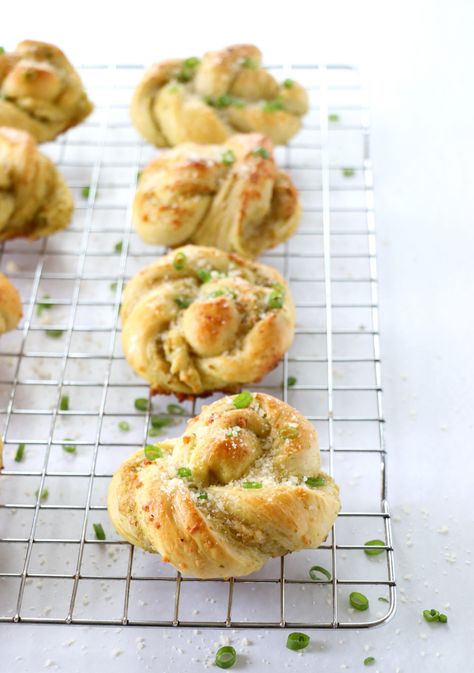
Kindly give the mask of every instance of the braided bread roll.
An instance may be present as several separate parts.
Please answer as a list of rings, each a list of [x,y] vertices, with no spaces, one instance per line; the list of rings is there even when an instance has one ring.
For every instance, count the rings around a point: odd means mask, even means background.
[[[258,131],[268,136],[274,144],[284,144],[297,133],[301,125],[301,117],[309,110],[306,90],[291,79],[279,84],[272,75],[261,67],[261,52],[254,45],[234,45],[218,51],[205,53],[201,61],[194,57],[182,60],[169,60],[154,65],[148,70],[135,90],[131,105],[131,118],[138,131],[150,142],[158,146],[173,146],[183,142],[210,143],[222,143],[236,132]]]
[[[22,237],[34,239],[50,234],[67,226],[71,218],[73,209],[73,200],[72,195],[64,179],[51,160],[39,152],[35,141],[28,133],[14,129],[0,127],[0,240]]]
[[[4,274],[0,273],[0,334],[14,329],[18,324],[22,317],[22,306],[20,296],[17,290],[8,278]]]
[[[0,126],[10,126],[25,130],[32,134],[38,142],[50,141],[66,130],[78,124],[89,115],[93,107],[86,94],[78,74],[61,50],[48,43],[27,40],[19,43],[14,52],[0,54]]]
[[[108,492],[107,507],[112,522],[119,533],[131,543],[151,552],[158,552],[179,571],[198,578],[241,576],[257,571],[270,558],[306,548],[318,547],[326,538],[340,510],[338,488],[332,478],[320,471],[320,456],[316,430],[308,420],[287,404],[269,395],[244,393],[235,397],[225,397],[204,408],[200,415],[190,420],[183,436],[160,443],[151,455],[149,447],[136,453],[123,463],[113,477]]]
[[[139,181],[133,207],[134,227],[145,242],[157,245],[174,246],[189,242],[210,246],[252,257],[287,240],[295,231],[301,217],[301,206],[297,191],[287,173],[279,170],[274,160],[271,143],[262,134],[237,134],[221,145],[200,145],[187,143],[162,153],[145,168]]]
[[[257,381],[276,366],[292,342],[294,331],[294,306],[284,279],[273,268],[212,248],[196,246],[185,246],[160,258],[135,276],[126,286],[122,301],[122,347],[126,358],[134,370],[149,382],[153,393],[174,394],[181,398],[205,394],[219,390],[234,392],[244,384]]]

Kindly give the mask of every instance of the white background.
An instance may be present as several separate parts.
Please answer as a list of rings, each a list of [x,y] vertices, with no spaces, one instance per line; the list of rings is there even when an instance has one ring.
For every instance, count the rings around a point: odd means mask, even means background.
[[[474,518],[467,495],[473,479],[473,361],[474,141],[473,45],[474,5],[470,0],[443,2],[306,2],[208,1],[128,2],[34,2],[22,0],[3,9],[1,42],[10,49],[22,38],[44,39],[59,44],[75,62],[149,62],[162,57],[187,55],[237,42],[256,42],[269,62],[344,62],[359,65],[370,83],[378,231],[384,389],[389,457],[389,498],[393,514],[400,606],[391,624],[364,632],[313,632],[311,647],[300,656],[285,649],[285,633],[275,632],[228,634],[238,650],[243,636],[251,641],[234,670],[355,671],[369,670],[389,673],[428,670],[432,673],[470,670],[474,653],[472,548]],[[185,673],[204,670],[204,659],[215,651],[220,633],[69,627],[34,627],[3,625],[0,629],[2,671],[25,673],[42,670],[135,672],[146,671]],[[424,607],[442,609],[450,616],[447,627],[425,624],[420,615]],[[368,652],[378,661],[370,670],[361,665]]]

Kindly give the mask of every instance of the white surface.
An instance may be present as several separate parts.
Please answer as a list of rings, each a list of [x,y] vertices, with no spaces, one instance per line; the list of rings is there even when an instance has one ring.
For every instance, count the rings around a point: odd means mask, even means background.
[[[5,47],[26,36],[51,40],[64,47],[74,61],[148,61],[162,56],[186,54],[236,41],[256,41],[268,60],[353,62],[366,71],[371,87],[382,329],[383,366],[389,459],[389,498],[393,513],[400,606],[391,624],[365,632],[313,632],[311,647],[301,655],[285,650],[285,632],[224,632],[243,654],[235,671],[291,670],[409,672],[428,669],[433,673],[466,670],[474,652],[470,605],[473,587],[471,562],[473,514],[467,504],[467,490],[472,481],[471,434],[473,426],[472,355],[473,330],[471,289],[474,281],[473,249],[472,174],[474,101],[471,90],[473,58],[472,37],[474,6],[468,2],[331,3],[329,10],[312,3],[214,3],[202,2],[166,6],[136,1],[121,12],[115,3],[79,3],[75,11],[64,3],[17,3],[2,22]],[[2,670],[25,673],[46,668],[68,671],[152,671],[190,673],[204,670],[204,661],[216,651],[220,632],[66,627],[1,626]],[[420,615],[424,607],[446,610],[449,626],[425,624]],[[378,660],[375,666],[366,670],[361,663],[369,653]],[[251,644],[242,648],[242,638],[248,638]]]

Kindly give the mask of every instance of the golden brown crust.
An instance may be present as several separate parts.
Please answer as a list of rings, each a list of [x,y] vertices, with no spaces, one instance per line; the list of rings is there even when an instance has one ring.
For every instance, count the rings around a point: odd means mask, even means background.
[[[65,227],[70,221],[73,209],[73,201],[71,193],[65,181],[51,160],[39,152],[35,141],[28,133],[10,128],[0,127],[0,240],[22,237],[33,239],[45,236]]]
[[[206,245],[252,257],[287,240],[295,231],[301,215],[301,206],[297,191],[288,175],[276,166],[270,141],[260,133],[234,135],[222,145],[202,145],[187,143],[162,153],[145,168],[139,181],[133,207],[134,225],[144,241],[155,245],[174,246],[190,242],[200,245]]]
[[[122,324],[122,346],[126,358],[135,371],[149,381],[153,392],[197,396],[220,390],[234,391],[245,384],[257,381],[276,366],[292,342],[294,330],[294,308],[290,293],[283,278],[273,268],[209,247],[185,246],[167,254],[135,276],[127,285],[123,297],[121,314]]]
[[[18,324],[22,317],[22,306],[20,296],[17,290],[7,277],[4,274],[0,273],[0,334],[14,329]]]
[[[261,67],[261,54],[257,47],[243,44],[231,46],[221,50],[205,53],[201,61],[195,58],[162,62],[153,66],[147,71],[135,90],[131,105],[131,118],[138,131],[150,142],[158,146],[174,146],[185,141],[206,144],[223,142],[236,132],[258,131],[270,137],[274,144],[284,144],[299,131],[301,118],[308,111],[308,101],[306,92],[302,86],[291,80],[279,84],[271,74]]]
[[[28,131],[39,143],[51,140],[69,128],[78,124],[89,115],[94,106],[88,99],[78,74],[61,50],[51,44],[35,41],[27,40],[19,43],[14,52],[0,54],[0,126],[8,126]]]
[[[113,477],[108,493],[107,506],[114,527],[130,542],[152,552],[158,552],[177,569],[186,574],[201,578],[240,576],[259,570],[269,558],[306,548],[315,548],[325,540],[340,508],[338,487],[330,477],[320,471],[320,457],[316,431],[310,422],[289,405],[268,395],[256,393],[246,408],[236,409],[235,398],[225,397],[204,408],[200,415],[190,420],[183,435],[159,444],[162,455],[154,460],[147,459],[143,450],[138,451],[122,464]],[[177,471],[185,467],[187,476]]]

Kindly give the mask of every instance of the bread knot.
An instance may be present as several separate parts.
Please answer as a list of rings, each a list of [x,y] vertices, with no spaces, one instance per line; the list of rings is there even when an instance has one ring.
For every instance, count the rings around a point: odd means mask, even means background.
[[[206,578],[245,575],[258,570],[269,558],[305,548],[318,546],[326,537],[340,509],[338,489],[331,477],[320,470],[320,456],[316,430],[308,420],[287,404],[266,394],[245,391],[239,395],[223,398],[204,408],[200,415],[190,420],[183,435],[136,453],[121,466],[112,479],[108,496],[108,510],[115,527],[129,541],[150,551],[158,552],[181,572],[197,577]]]
[[[297,133],[301,125],[301,118],[308,110],[307,94],[303,87],[293,80],[287,79],[280,83],[261,65],[261,52],[254,45],[234,45],[218,51],[208,52],[201,59],[195,57],[161,62],[148,70],[135,90],[131,105],[131,118],[138,131],[150,142],[158,146],[172,146],[189,141],[199,143],[221,143],[234,133],[257,131],[265,134],[276,144],[284,144]]]
[[[78,74],[61,50],[53,45],[41,42],[27,40],[20,43],[13,52],[0,54],[0,125],[18,128],[30,132],[38,142],[50,141],[67,129],[76,125],[89,115],[93,107],[86,94]]]

